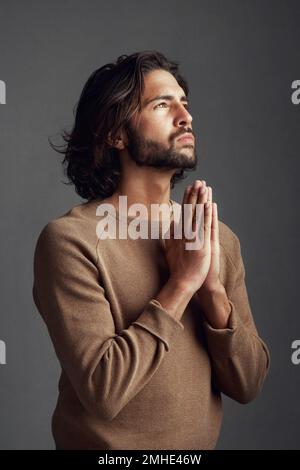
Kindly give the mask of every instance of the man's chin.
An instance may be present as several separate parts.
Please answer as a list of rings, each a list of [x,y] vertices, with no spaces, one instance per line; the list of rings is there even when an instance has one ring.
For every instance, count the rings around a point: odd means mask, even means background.
[[[184,158],[179,159],[178,163],[180,169],[185,169],[194,168],[197,162],[197,158],[196,158],[195,154],[193,154],[189,155],[185,154]]]

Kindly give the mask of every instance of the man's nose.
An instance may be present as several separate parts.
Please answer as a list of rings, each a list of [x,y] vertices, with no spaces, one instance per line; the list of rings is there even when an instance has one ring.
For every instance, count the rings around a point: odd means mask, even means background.
[[[178,114],[176,117],[177,125],[183,126],[184,125],[188,125],[190,128],[193,118],[187,109],[184,106],[179,109]]]

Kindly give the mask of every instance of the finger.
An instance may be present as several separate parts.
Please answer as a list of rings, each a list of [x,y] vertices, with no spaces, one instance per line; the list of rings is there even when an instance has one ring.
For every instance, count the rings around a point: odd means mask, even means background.
[[[208,186],[206,186],[206,182],[204,179],[202,183],[203,183],[201,188],[199,189],[198,194],[197,203],[195,212],[197,212],[196,221],[196,229],[195,229],[199,235],[201,240],[203,240],[204,216],[204,205],[207,201]]]
[[[202,198],[203,199],[206,193],[207,187],[206,182],[207,181],[203,180],[203,184],[200,191],[200,194]]]
[[[189,203],[193,205],[193,207],[196,203],[198,197],[198,193],[199,189],[203,186],[203,182],[200,180],[195,180],[194,184],[192,186],[191,190],[188,195],[187,203]]]
[[[188,203],[188,199],[191,189],[192,189],[192,185],[190,185],[186,187],[184,193],[182,203],[180,214],[179,222],[181,225],[182,227],[182,222],[184,219],[184,213],[186,210],[186,206],[184,206]]]
[[[219,231],[218,214],[217,203],[213,203],[212,210],[212,216],[211,235],[211,240],[215,247],[218,248],[219,246]]]
[[[198,192],[201,186],[202,186],[202,182],[200,180],[196,180],[188,196],[188,204],[190,204],[190,206],[186,208],[188,209],[187,216],[187,222],[188,226],[191,226],[192,231],[195,231],[196,225],[196,221],[194,217],[195,212],[195,208],[197,201],[198,196]]]
[[[204,248],[207,249],[209,248],[211,240],[211,235],[212,215],[212,203],[208,201],[208,202],[205,203],[204,216]]]
[[[199,188],[197,197],[197,201],[195,209],[194,217],[195,223],[194,225],[196,233],[199,234],[200,228],[201,226],[203,230],[204,220],[204,206],[206,190],[206,182],[202,180],[202,186]],[[200,239],[203,239],[203,235],[201,232],[200,237]]]
[[[206,192],[207,188],[206,183],[205,181],[202,181],[202,186],[199,188],[198,193],[197,203],[202,204],[205,202],[206,202],[205,197]]]
[[[198,197],[197,204],[201,204],[203,205],[202,210],[203,213],[204,211],[204,205],[206,201],[207,203],[207,194],[208,186],[207,188],[206,183],[204,180],[204,183],[200,189],[199,189],[198,193]]]
[[[196,183],[193,183],[193,184],[186,187],[183,198],[182,205],[182,212],[186,211],[187,209],[185,205],[188,204],[191,199],[191,195],[194,189],[194,184]]]
[[[202,209],[198,208],[198,213],[197,210],[197,205],[203,203],[202,198],[203,200],[202,194],[205,193],[206,184],[205,180],[199,181],[198,187],[197,197],[196,201],[195,206],[193,209],[193,230],[196,231],[197,229],[197,225],[199,225],[199,216],[197,216],[197,214],[201,215],[201,210],[203,213],[203,207]]]
[[[212,201],[212,187],[208,186],[207,189],[207,201],[213,202]]]

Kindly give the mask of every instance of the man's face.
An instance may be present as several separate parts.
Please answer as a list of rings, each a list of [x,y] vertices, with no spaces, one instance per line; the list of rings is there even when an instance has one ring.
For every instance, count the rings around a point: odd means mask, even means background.
[[[126,131],[128,136],[128,143],[127,148],[131,158],[139,165],[145,165],[157,168],[176,169],[195,168],[197,161],[197,157],[195,147],[195,142],[191,126],[192,118],[188,111],[188,103],[183,90],[179,85],[176,79],[169,72],[162,70],[155,70],[148,73],[144,78],[145,87],[142,97],[142,107],[140,112],[135,115]],[[186,132],[192,138],[189,140],[179,140]]]

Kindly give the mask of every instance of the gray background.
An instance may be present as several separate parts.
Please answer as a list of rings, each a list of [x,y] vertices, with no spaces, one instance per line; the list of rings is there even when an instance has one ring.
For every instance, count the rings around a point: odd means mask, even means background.
[[[64,185],[60,158],[47,144],[48,135],[60,144],[59,131],[73,124],[73,110],[83,86],[92,71],[122,54],[147,49],[157,49],[181,64],[181,70],[189,83],[194,128],[198,144],[199,166],[173,193],[172,197],[180,203],[185,185],[197,178],[205,179],[212,186],[219,209],[219,217],[239,235],[246,269],[246,284],[256,324],[271,353],[271,369],[261,395],[252,404],[242,405],[224,397],[224,419],[218,449],[299,448],[300,409],[299,404],[300,368],[291,363],[291,342],[300,338],[298,255],[299,213],[297,203],[298,196],[300,107],[291,103],[291,82],[300,78],[299,46],[300,1],[154,1],[148,2],[112,0],[107,1],[1,1],[0,60],[0,78],[7,84],[7,103],[0,106],[1,138],[0,143],[1,165],[1,303],[0,338],[7,343],[7,365],[0,365],[0,448],[5,449],[54,449],[50,428],[50,420],[56,402],[59,368],[48,334],[32,300],[32,258],[37,237],[44,225],[81,201],[72,187]]]

